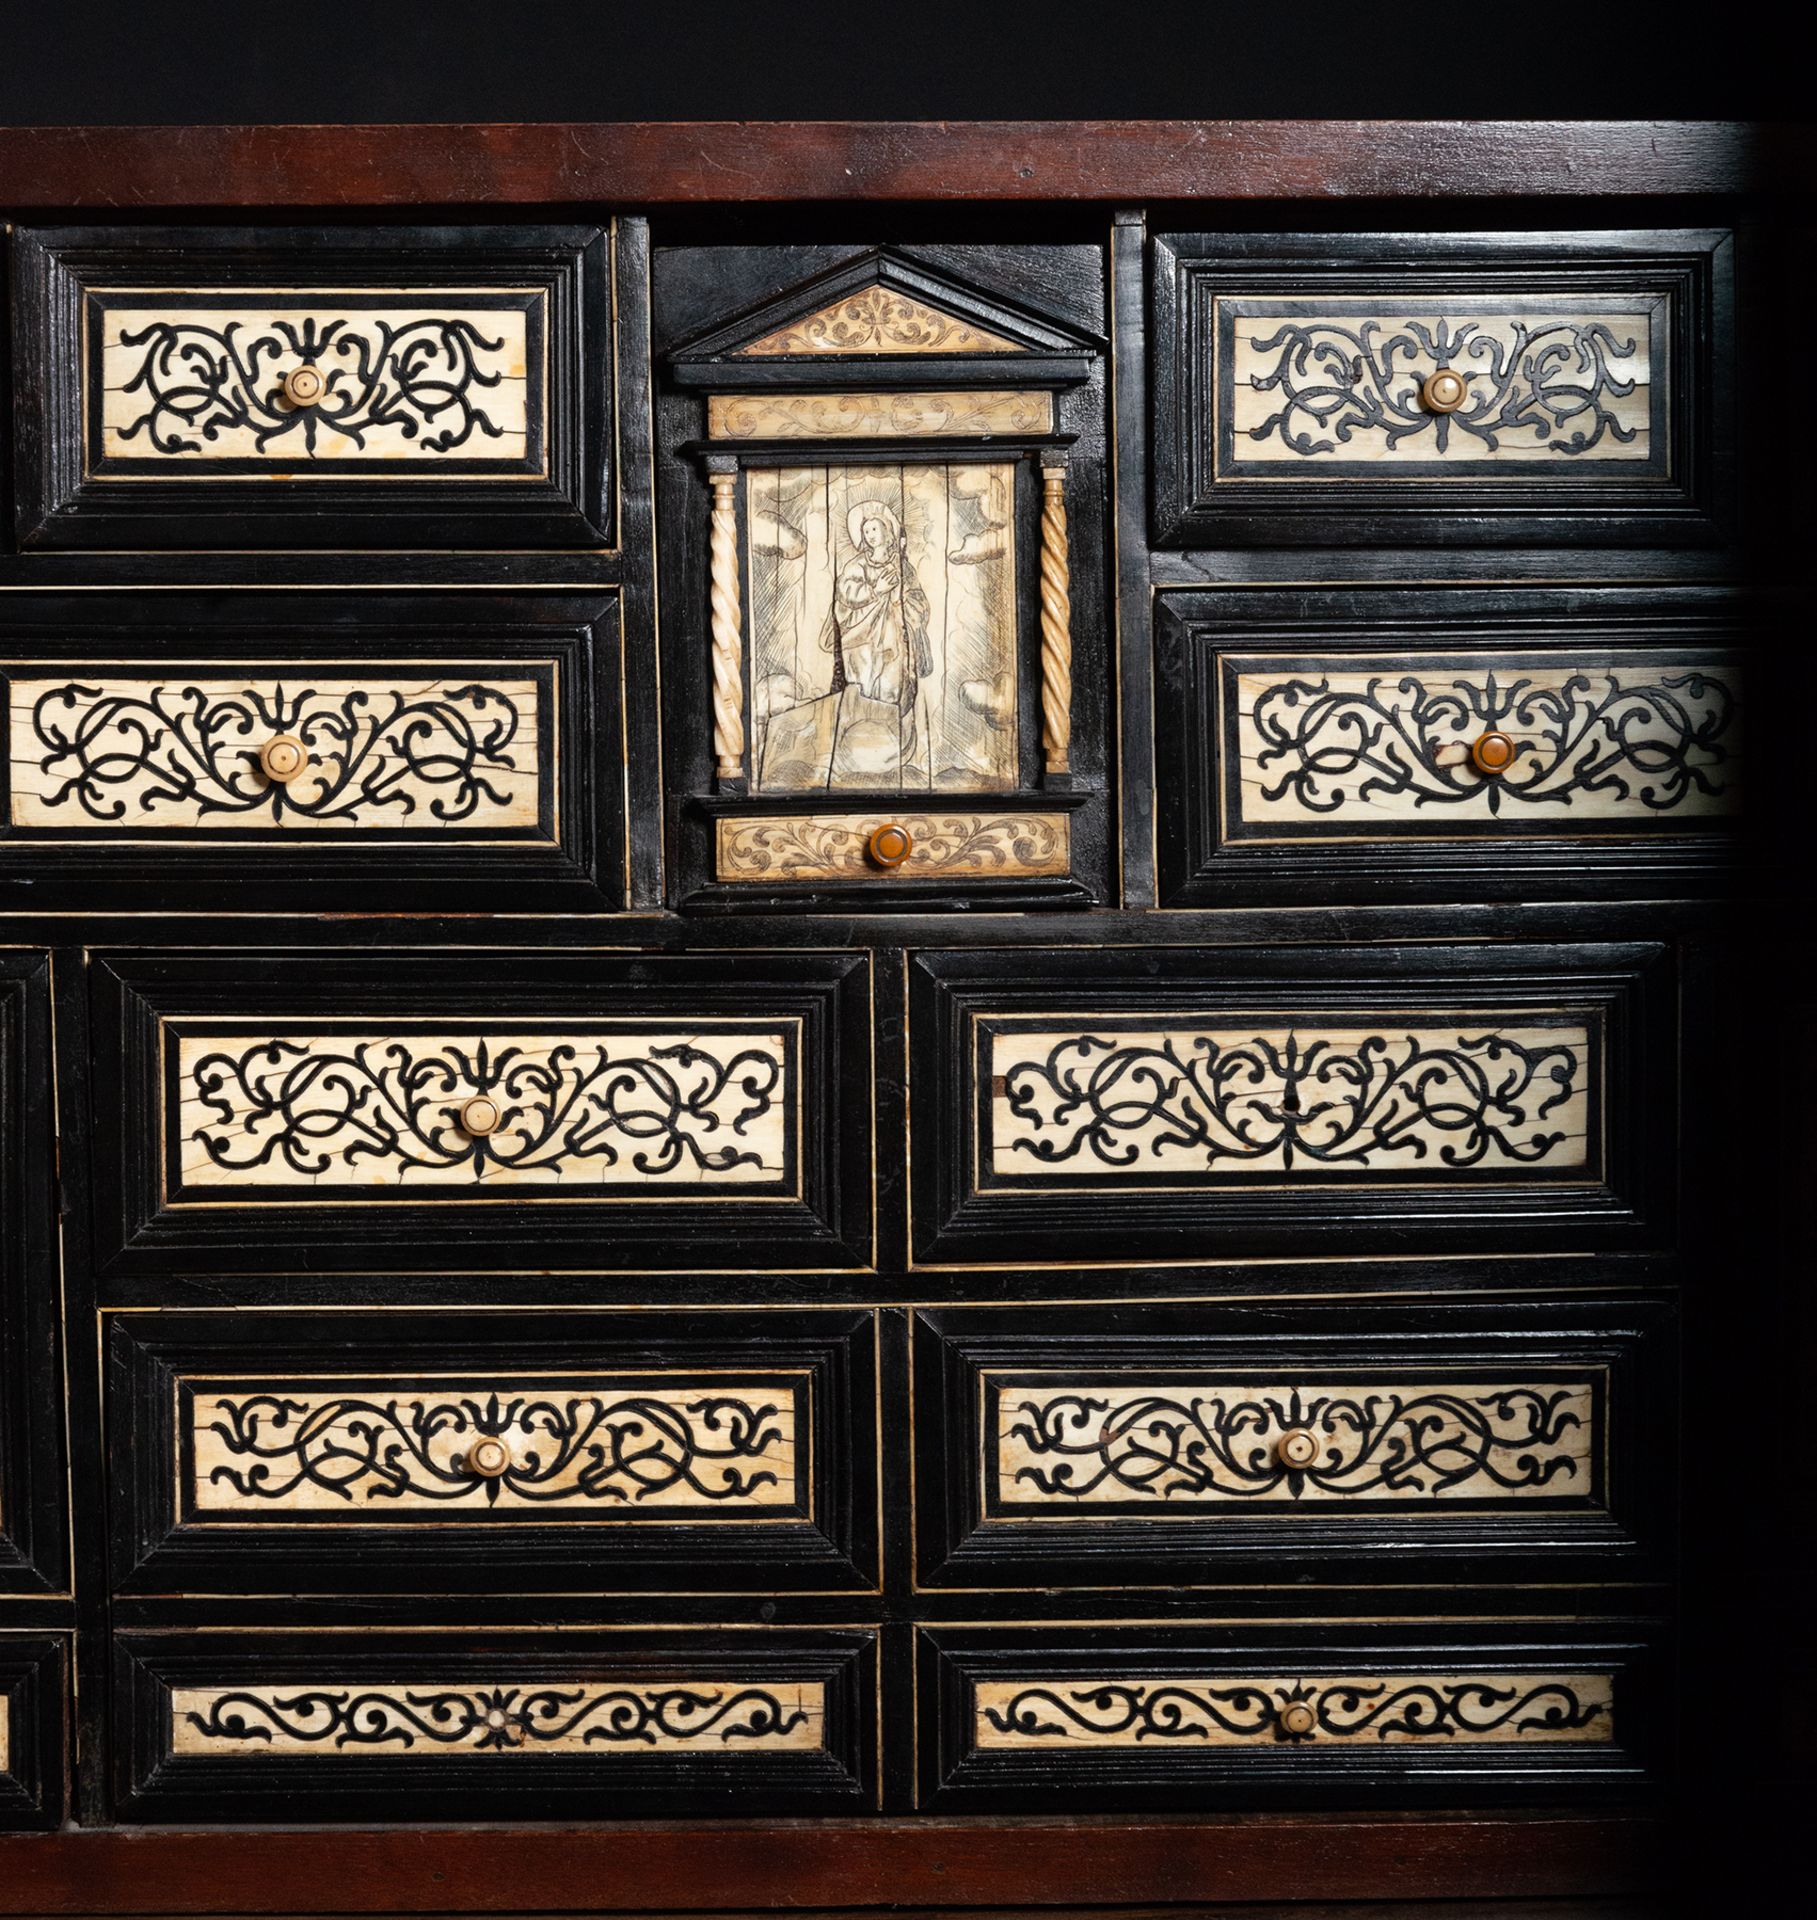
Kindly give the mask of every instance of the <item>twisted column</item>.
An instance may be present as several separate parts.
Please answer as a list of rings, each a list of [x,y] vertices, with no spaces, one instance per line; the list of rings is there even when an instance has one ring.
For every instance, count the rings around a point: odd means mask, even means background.
[[[1069,555],[1064,487],[1065,455],[1043,455],[1042,541],[1040,564],[1041,632],[1041,697],[1045,770],[1048,775],[1069,774],[1072,684],[1071,661]]]
[[[707,473],[712,494],[710,537],[710,586],[713,730],[717,781],[722,784],[742,779],[744,744],[742,638],[735,499],[738,467],[729,459],[722,467],[716,458]]]

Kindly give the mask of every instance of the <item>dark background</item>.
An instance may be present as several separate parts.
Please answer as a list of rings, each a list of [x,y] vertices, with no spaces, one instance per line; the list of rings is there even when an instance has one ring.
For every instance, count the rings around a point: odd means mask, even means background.
[[[1094,6],[1043,0],[865,0],[691,4],[689,0],[253,0],[0,0],[0,124],[796,118],[1347,117],[1809,117],[1811,90],[1809,0],[1685,8],[1654,0],[1354,0],[1342,6],[1286,0],[1099,0]]]

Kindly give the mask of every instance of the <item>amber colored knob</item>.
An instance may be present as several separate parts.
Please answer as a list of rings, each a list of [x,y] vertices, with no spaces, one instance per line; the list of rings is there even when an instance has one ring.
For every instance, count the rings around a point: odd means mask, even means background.
[[[499,1107],[493,1099],[483,1095],[468,1098],[459,1109],[458,1122],[463,1132],[474,1137],[482,1137],[495,1131],[501,1123],[502,1115]]]
[[[1419,391],[1420,403],[1426,411],[1436,414],[1450,413],[1462,406],[1467,397],[1466,377],[1449,367],[1439,367],[1422,379]]]
[[[468,1472],[482,1478],[493,1479],[501,1477],[510,1470],[512,1463],[509,1451],[502,1441],[495,1437],[485,1437],[476,1441],[466,1454],[465,1464]]]
[[[1296,1701],[1284,1706],[1279,1713],[1279,1726],[1284,1733],[1298,1738],[1312,1734],[1316,1727],[1316,1716],[1312,1707],[1304,1701]]]
[[[876,827],[866,839],[866,854],[873,864],[888,871],[898,868],[908,860],[913,848],[912,837],[904,827],[891,823]]]
[[[1275,1450],[1277,1458],[1282,1464],[1291,1468],[1304,1468],[1313,1464],[1319,1456],[1319,1442],[1311,1431],[1302,1428],[1286,1430],[1276,1442]]]
[[[294,736],[280,735],[272,738],[260,748],[258,756],[261,768],[268,780],[280,784],[286,784],[296,778],[308,765],[309,754],[302,742]]]
[[[285,403],[294,408],[302,408],[314,405],[322,399],[326,386],[325,378],[318,368],[310,364],[304,364],[288,370],[281,378],[281,391]]]
[[[1518,750],[1516,741],[1509,735],[1496,729],[1482,733],[1470,746],[1470,757],[1473,764],[1481,774],[1492,776],[1502,774],[1513,763]]]

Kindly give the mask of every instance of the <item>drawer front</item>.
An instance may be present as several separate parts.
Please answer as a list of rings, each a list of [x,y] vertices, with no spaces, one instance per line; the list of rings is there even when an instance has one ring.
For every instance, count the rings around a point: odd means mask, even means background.
[[[716,877],[722,883],[768,887],[889,880],[899,885],[916,881],[1064,878],[1070,871],[1070,817],[1063,813],[923,813],[901,811],[719,820],[715,825]]]
[[[1719,232],[1638,234],[1160,236],[1154,250],[1156,539],[1160,545],[1362,545],[1454,539],[1541,544],[1573,539],[1632,545],[1712,539],[1726,514],[1731,240]]]
[[[68,1645],[65,1636],[0,1628],[0,1830],[56,1828],[63,1822],[66,1800],[65,1726],[68,1713]]]
[[[29,545],[497,546],[610,544],[611,336],[609,235],[591,227],[514,229],[45,231],[19,237],[16,320],[22,367],[20,540]]]
[[[109,1430],[123,1436],[112,1494],[115,1586],[132,1591],[566,1591],[871,1590],[878,1584],[876,1491],[877,1337],[873,1314],[846,1309],[490,1315],[458,1332],[443,1317],[396,1311],[335,1316],[330,1330],[304,1316],[116,1315],[109,1332]]]
[[[0,676],[5,707],[0,870],[40,900],[48,889],[91,907],[98,887],[136,904],[153,884],[161,905],[177,897],[213,905],[228,882],[243,906],[295,907],[298,887],[334,888],[334,904],[399,904],[399,888],[430,884],[430,897],[485,886],[517,906],[622,904],[626,829],[619,738],[619,611],[616,595],[362,595],[342,608],[325,595],[236,595],[229,612],[201,597],[21,595]]]
[[[1560,1308],[1442,1304],[1416,1309],[1300,1304],[1287,1324],[1278,1311],[1241,1304],[1024,1310],[942,1309],[917,1313],[914,1349],[918,1573],[924,1586],[1141,1588],[1307,1580],[1609,1579],[1660,1574],[1673,1471],[1670,1314],[1661,1306],[1625,1302]]]
[[[123,1096],[101,1124],[97,1145],[125,1207],[100,1227],[126,1255],[248,1267],[307,1248],[311,1267],[433,1269],[458,1242],[460,1264],[522,1266],[528,1249],[578,1267],[851,1264],[869,1257],[869,972],[865,955],[583,956],[409,954],[380,959],[122,959],[97,973],[104,1070]]]
[[[765,1813],[871,1811],[875,1800],[875,1651],[873,1635],[853,1630],[766,1632],[717,1627],[621,1632],[302,1633],[152,1632],[119,1635],[115,1646],[116,1810],[125,1820],[345,1820],[458,1818],[537,1819],[601,1811]]]
[[[925,953],[911,969],[913,1171],[919,1255],[932,1260],[1118,1261],[1306,1249],[1340,1237],[1347,1249],[1488,1242],[1529,1251],[1634,1240],[1658,1225],[1671,1087],[1641,1083],[1641,1063],[1669,1061],[1667,955],[1653,947],[1482,948],[1254,950],[1149,952],[1137,967],[1113,951]]]
[[[1014,1631],[927,1629],[920,1634],[922,1805],[944,1810],[1200,1810],[1211,1792],[1224,1804],[1331,1806],[1388,1800],[1498,1802],[1557,1794],[1630,1793],[1658,1769],[1658,1680],[1651,1638],[1553,1623],[1512,1633],[1482,1622],[1474,1626],[1023,1629]]]
[[[1731,868],[1741,801],[1743,609],[1723,591],[1443,589],[1371,595],[1285,591],[1163,595],[1157,619],[1160,895],[1168,905],[1340,898],[1505,896],[1510,872],[1520,875],[1524,898],[1708,886]]]

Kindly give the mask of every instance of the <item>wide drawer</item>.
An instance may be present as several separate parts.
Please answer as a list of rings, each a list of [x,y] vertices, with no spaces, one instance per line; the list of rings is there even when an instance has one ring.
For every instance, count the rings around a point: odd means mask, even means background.
[[[1444,1303],[1416,1308],[1296,1303],[1292,1311],[1237,1302],[1130,1307],[919,1310],[914,1352],[918,1580],[926,1587],[1165,1589],[1276,1582],[1632,1579],[1663,1574],[1674,1472],[1672,1316],[1659,1304],[1574,1302],[1565,1307]]]
[[[1561,1621],[1506,1629],[1489,1622],[1417,1627],[1381,1624],[1017,1629],[924,1628],[918,1644],[921,1806],[951,1811],[1200,1810],[1207,1804],[1331,1806],[1393,1801],[1482,1803],[1633,1792],[1664,1767],[1659,1661],[1651,1632],[1583,1628]]]
[[[129,1314],[114,1316],[107,1339],[114,1583],[132,1592],[570,1591],[875,1589],[878,1583],[876,1326],[869,1311],[698,1310],[439,1316],[396,1311],[332,1316]]]
[[[61,229],[20,233],[14,244],[19,541],[26,546],[177,547],[503,547],[611,545],[612,339],[610,235],[595,226],[498,228]]]
[[[1153,250],[1155,539],[1160,546],[1391,545],[1414,542],[1663,544],[1712,540],[1726,521],[1730,468],[1731,238],[1723,232],[1158,235]]]
[[[98,1087],[95,1194],[97,1239],[125,1274],[176,1270],[526,1268],[852,1266],[870,1258],[869,968],[865,954],[583,955],[406,951],[377,956],[118,955],[93,962]]]
[[[876,1797],[876,1637],[862,1630],[762,1631],[670,1625],[638,1631],[289,1632],[147,1631],[115,1637],[115,1811],[126,1820],[544,1819],[632,1812],[823,1813],[871,1811]]]
[[[924,952],[910,966],[911,1170],[917,1259],[1049,1265],[1222,1259],[1341,1246],[1350,1253],[1425,1248],[1549,1251],[1657,1241],[1668,1222],[1674,1091],[1670,954],[1655,945],[1477,946],[1447,946]]]
[[[65,1729],[69,1714],[68,1687],[69,1650],[67,1636],[0,1628],[0,1829],[55,1828],[63,1822],[66,1797]]]

